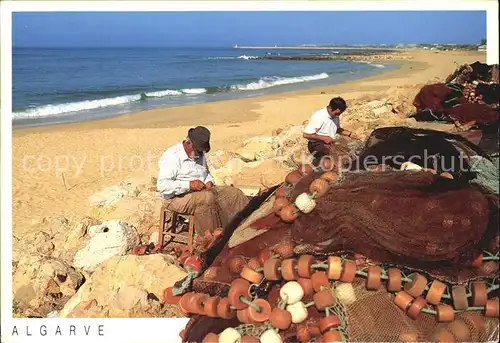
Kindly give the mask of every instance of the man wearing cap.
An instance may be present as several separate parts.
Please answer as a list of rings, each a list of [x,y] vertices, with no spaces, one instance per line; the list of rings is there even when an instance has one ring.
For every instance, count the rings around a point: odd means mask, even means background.
[[[175,212],[195,215],[194,228],[198,234],[204,235],[207,230],[211,232],[218,227],[223,227],[240,211],[248,204],[249,200],[237,187],[215,186],[214,181],[208,169],[206,155],[210,150],[210,131],[205,127],[200,126],[189,129],[188,134],[185,140],[169,148],[164,152],[159,161],[159,173],[156,187],[163,197],[165,206],[170,210]]]

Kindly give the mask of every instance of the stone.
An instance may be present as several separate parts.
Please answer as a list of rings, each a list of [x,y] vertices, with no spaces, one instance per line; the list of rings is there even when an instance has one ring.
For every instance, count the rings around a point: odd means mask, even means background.
[[[303,130],[304,126],[300,125],[296,126],[292,126],[287,130],[282,131],[276,138],[277,143],[279,148],[280,147],[291,147],[295,145],[301,141],[306,141],[303,137]]]
[[[159,299],[162,303],[164,289],[173,285],[186,276],[186,272],[179,266],[175,258],[164,254],[114,256],[98,267],[74,296],[67,302],[59,313],[60,318],[65,318],[70,316],[77,317],[88,317],[89,313],[98,317],[140,317],[159,316],[155,311],[159,311],[158,301],[151,301],[150,298]]]
[[[246,162],[250,162],[256,160],[270,158],[275,156],[273,148],[274,137],[256,137],[253,139],[248,140],[236,151],[236,155]]]
[[[74,266],[85,270],[91,272],[95,270],[97,266],[113,256],[124,255],[134,247],[139,244],[139,237],[135,228],[126,223],[119,220],[108,220],[99,225],[91,226],[88,230],[90,240],[87,245],[76,253],[74,260]]]
[[[103,207],[116,205],[122,198],[128,194],[128,191],[120,186],[116,185],[108,187],[101,191],[92,195],[89,200],[91,207]]]
[[[15,271],[13,275],[12,283],[13,299],[19,301],[23,302],[28,306],[34,309],[38,309],[45,303],[45,299],[48,294],[59,294],[71,296],[75,294],[77,289],[84,283],[84,276],[65,262],[59,259],[50,258],[38,253],[29,253],[23,255],[19,260]]]
[[[50,255],[54,249],[56,247],[55,246],[52,241],[50,236],[48,233],[41,231],[43,232],[37,232],[32,239],[33,240],[27,240],[32,242],[27,245],[33,247],[38,252],[45,255]]]

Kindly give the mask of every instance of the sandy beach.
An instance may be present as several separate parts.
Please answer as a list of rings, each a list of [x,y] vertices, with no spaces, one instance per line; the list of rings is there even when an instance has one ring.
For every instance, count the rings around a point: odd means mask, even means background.
[[[299,124],[308,119],[312,112],[326,105],[332,96],[343,96],[348,102],[394,87],[419,84],[441,80],[455,70],[456,64],[471,63],[476,61],[485,62],[486,52],[439,51],[415,51],[408,52],[414,59],[395,62],[401,64],[397,70],[384,72],[376,76],[337,85],[257,97],[154,110],[130,114],[94,121],[13,130],[13,232],[15,236],[29,232],[42,217],[69,216],[88,213],[89,208],[88,199],[92,194],[126,179],[135,178],[148,179],[157,175],[157,161],[162,152],[169,146],[183,139],[188,128],[198,125],[206,125],[212,132],[212,149],[235,149],[244,140],[250,137],[271,134],[273,130]]]

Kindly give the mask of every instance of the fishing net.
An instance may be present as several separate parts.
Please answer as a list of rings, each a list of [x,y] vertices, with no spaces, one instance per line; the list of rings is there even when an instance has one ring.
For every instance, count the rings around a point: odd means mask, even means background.
[[[195,279],[185,299],[198,299],[200,294],[221,299],[232,299],[231,290],[237,286],[230,284],[244,275],[243,268],[252,266],[254,272],[273,275],[268,267],[278,259],[281,263],[288,258],[298,260],[299,266],[312,255],[315,262],[309,266],[311,273],[332,270],[334,256],[342,265],[342,276],[333,277],[314,293],[307,293],[301,300],[307,308],[307,319],[277,331],[283,341],[325,341],[327,334],[336,334],[340,341],[498,341],[498,191],[494,192],[489,174],[481,169],[493,171],[490,158],[478,148],[461,137],[434,132],[401,128],[386,128],[372,132],[358,158],[365,158],[370,154],[382,157],[387,156],[416,154],[422,156],[426,148],[438,153],[450,162],[464,151],[475,159],[467,158],[465,171],[451,167],[452,180],[430,171],[414,170],[399,171],[400,164],[394,163],[386,170],[367,168],[344,170],[336,181],[321,170],[304,173],[294,182],[287,181],[252,201],[225,229],[224,235],[202,256],[206,268],[200,277]],[[239,309],[232,319],[212,318],[202,306],[197,308],[183,335],[183,341],[217,341],[217,336],[229,327],[236,328],[240,336],[260,337],[272,330],[269,320],[257,322]],[[281,305],[280,291],[286,283],[282,278],[261,277],[249,287],[245,297],[250,301],[263,298],[275,309]],[[320,310],[315,294],[325,290],[334,295],[335,301]],[[278,199],[285,199],[302,210],[288,213],[294,217],[289,221],[284,207],[276,214]],[[319,329],[326,317],[339,319],[335,329],[321,333]],[[328,187],[321,196],[311,190],[313,182],[320,183],[329,180]],[[396,291],[390,287],[392,269],[398,272],[402,281]],[[474,178],[474,168],[482,170],[484,181]],[[379,280],[377,287],[369,287],[368,280]],[[444,285],[438,298],[434,299],[438,285]],[[463,290],[462,298],[455,294],[455,286]],[[452,317],[444,320],[444,311],[450,309]],[[410,301],[402,305],[400,300],[409,294]],[[307,213],[313,197],[315,204],[314,209]],[[304,192],[312,194],[306,202],[303,197]],[[349,268],[356,273],[347,278]],[[492,187],[478,186],[472,180]]]

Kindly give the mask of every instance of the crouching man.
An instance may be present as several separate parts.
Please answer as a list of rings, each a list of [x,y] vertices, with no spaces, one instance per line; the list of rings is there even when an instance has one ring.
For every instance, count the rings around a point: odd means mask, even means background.
[[[213,179],[207,167],[206,153],[210,151],[210,131],[205,127],[200,126],[189,129],[185,140],[169,148],[164,152],[159,161],[159,171],[157,183],[157,188],[164,200],[164,206],[168,209],[178,213],[195,215],[194,228],[199,235],[204,235],[207,230],[212,233],[215,228],[224,226],[240,211],[248,204],[249,200],[239,188],[224,186],[215,186]]]
[[[313,165],[318,165],[323,157],[326,156],[332,155],[333,143],[338,137],[340,135],[358,140],[361,139],[351,131],[341,128],[340,121],[340,115],[346,110],[347,105],[344,99],[340,97],[336,97],[331,99],[327,106],[313,113],[309,122],[303,131],[303,137],[308,140],[308,150],[314,157]]]

